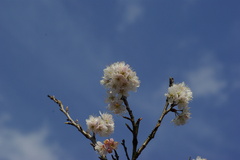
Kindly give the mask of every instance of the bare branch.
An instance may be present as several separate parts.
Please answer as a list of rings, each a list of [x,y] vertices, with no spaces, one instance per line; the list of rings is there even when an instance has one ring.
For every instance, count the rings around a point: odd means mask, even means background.
[[[125,144],[125,140],[123,139],[121,144],[123,145],[124,149],[127,159],[128,160],[130,160],[128,153],[127,148]]]
[[[99,160],[107,160],[107,158],[102,156],[97,158],[101,159]]]
[[[166,114],[171,111],[171,110],[173,106],[171,105],[169,109],[168,108],[169,104],[167,100],[166,99],[166,103],[163,110],[161,115],[157,122],[156,126],[154,128],[147,138],[142,145],[138,150],[136,153],[136,157],[134,158],[138,159],[137,158],[146,147],[150,141],[154,138],[156,133],[158,129],[161,125],[161,123]],[[169,87],[171,87],[172,86],[174,82],[174,78],[169,78]]]
[[[174,78],[170,77],[169,80],[169,87],[171,87],[174,83]]]
[[[131,119],[127,118],[128,119],[133,123],[134,123],[134,116],[132,111],[129,106],[127,99],[127,97],[126,96],[122,96],[122,99],[125,105],[130,117],[130,118]]]
[[[112,154],[111,157],[112,157],[112,160],[119,160],[119,156],[116,150],[114,149],[114,153],[115,155],[113,156]],[[114,157],[115,156],[115,157]]]
[[[79,132],[80,132],[88,139],[95,145],[96,144],[96,140],[95,136],[92,136],[82,128],[80,124],[79,125],[77,120],[75,121],[72,119],[69,113],[69,107],[66,107],[66,109],[63,108],[65,108],[61,101],[57,99],[53,96],[48,95],[49,98],[59,105],[60,109],[61,112],[64,113],[64,114],[67,118],[67,122],[64,123],[67,124],[68,124],[73,126],[77,128]]]
[[[127,110],[130,117],[131,118],[127,120],[130,120],[132,124],[132,127],[131,131],[130,128],[127,124],[128,129],[132,132],[133,139],[132,140],[132,160],[135,160],[135,156],[137,151],[138,139],[137,137],[138,135],[139,124],[141,119],[142,118],[138,119],[138,121],[136,124],[135,119],[133,113],[130,107],[129,106],[127,99],[127,97],[126,96],[122,96],[122,99],[125,105]]]
[[[130,121],[131,121],[131,118],[125,116],[121,116],[124,118]]]
[[[140,124],[140,121],[144,118],[139,118],[136,123],[139,127]]]
[[[152,131],[142,145],[138,150],[136,154],[136,158],[138,157],[145,148],[150,141],[154,138],[157,131],[160,126],[162,121],[165,116],[170,110],[170,109],[167,110],[168,105],[169,105],[167,101],[164,108],[164,109],[162,113],[162,114],[158,120],[156,125]]]
[[[133,131],[130,126],[126,123],[125,124],[129,130],[133,133]]]
[[[113,154],[112,156],[111,154],[112,160],[116,160],[116,158],[114,158]]]

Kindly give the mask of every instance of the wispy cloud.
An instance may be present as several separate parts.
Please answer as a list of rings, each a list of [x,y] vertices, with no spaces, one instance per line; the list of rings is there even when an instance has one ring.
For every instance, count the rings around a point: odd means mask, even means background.
[[[226,85],[226,83],[222,80],[217,78],[216,70],[217,69],[212,66],[205,66],[197,69],[196,71],[189,73],[189,80],[192,85],[191,85],[193,88],[195,92],[198,96],[205,96],[218,94]]]
[[[120,31],[122,31],[127,27],[130,25],[134,24],[140,17],[141,15],[142,17],[143,12],[143,8],[140,4],[139,2],[133,1],[129,2],[131,1],[121,1],[120,7],[121,5],[121,10],[118,10],[121,12],[122,16],[122,18],[119,24],[117,29]]]
[[[218,96],[222,97],[219,99],[223,100],[226,99],[226,95],[223,92],[223,91],[227,85],[227,81],[224,79],[222,71],[222,67],[220,63],[210,54],[206,55],[208,56],[205,56],[200,60],[199,65],[194,68],[190,71],[188,72],[187,77],[190,83],[190,85],[194,93],[195,97],[201,97],[214,96]]]
[[[0,159],[17,160],[50,160],[59,160],[60,156],[61,150],[58,145],[52,144],[47,143],[47,139],[49,135],[49,130],[45,127],[43,127],[38,130],[27,133],[25,131],[24,133],[18,130],[5,125],[6,122],[10,120],[11,117],[7,114],[4,114],[0,115],[0,121],[1,119],[0,128],[1,132],[0,133],[0,149],[1,147],[0,154]]]

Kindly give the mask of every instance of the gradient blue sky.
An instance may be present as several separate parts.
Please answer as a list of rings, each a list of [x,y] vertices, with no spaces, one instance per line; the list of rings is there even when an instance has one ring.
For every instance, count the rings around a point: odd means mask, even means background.
[[[0,0],[0,114],[0,160],[92,160],[97,159],[97,155],[92,149],[88,142],[75,128],[64,124],[66,118],[58,109],[57,105],[47,98],[47,94],[54,95],[70,108],[70,113],[74,119],[78,119],[85,129],[85,120],[90,114],[97,115],[99,111],[106,112],[104,100],[106,95],[104,87],[99,83],[105,67],[117,61],[125,61],[136,71],[141,81],[141,85],[137,92],[130,94],[129,103],[137,117],[142,117],[139,136],[139,144],[143,142],[154,126],[161,113],[165,100],[164,94],[167,90],[169,77],[174,77],[176,82],[185,82],[193,90],[194,100],[190,103],[192,118],[185,126],[177,127],[170,122],[174,115],[170,114],[166,117],[155,138],[143,152],[139,160],[153,159],[170,160],[187,160],[190,155],[193,159],[198,155],[213,160],[225,160],[236,159],[240,157],[239,101],[240,81],[240,48],[240,1],[234,0],[91,0]],[[127,121],[115,115],[116,129],[112,137],[118,141],[126,138],[129,147],[131,135],[123,124]],[[119,145],[119,154],[124,160],[123,148]]]

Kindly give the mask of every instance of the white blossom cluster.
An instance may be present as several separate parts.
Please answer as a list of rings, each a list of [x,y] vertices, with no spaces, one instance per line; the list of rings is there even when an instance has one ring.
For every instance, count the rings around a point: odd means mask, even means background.
[[[167,99],[168,103],[172,106],[178,106],[178,110],[175,110],[176,115],[175,119],[171,120],[176,124],[174,125],[184,125],[187,121],[187,120],[191,118],[190,115],[188,104],[191,99],[192,101],[192,93],[190,89],[190,88],[187,87],[184,82],[177,84],[173,84],[172,86],[168,88],[168,93],[164,95],[168,98]],[[180,110],[180,114],[179,112]]]
[[[105,113],[100,113],[100,116],[96,117],[95,117],[91,115],[90,114],[89,119],[86,119],[86,122],[88,129],[89,130],[96,134],[98,134],[103,137],[107,137],[108,136],[114,132],[114,121],[111,114]]]
[[[199,156],[197,156],[196,160],[208,160],[204,158],[202,158]],[[195,160],[194,158],[193,160]]]
[[[109,153],[112,153],[112,151],[117,149],[118,143],[119,142],[114,141],[114,140],[112,137],[111,139],[107,139],[103,142],[105,143],[103,143],[99,141],[96,143],[95,148],[95,149],[99,154],[100,155],[104,157]]]
[[[123,101],[121,100],[122,96],[123,96],[127,97],[129,91],[136,91],[136,89],[140,86],[140,82],[135,72],[131,69],[129,65],[124,62],[116,62],[104,69],[104,74],[103,79],[99,82],[103,85],[108,89],[108,96],[106,102],[109,103],[108,108],[108,109],[112,111],[113,113],[118,114],[124,113],[126,109],[124,105],[123,106]]]

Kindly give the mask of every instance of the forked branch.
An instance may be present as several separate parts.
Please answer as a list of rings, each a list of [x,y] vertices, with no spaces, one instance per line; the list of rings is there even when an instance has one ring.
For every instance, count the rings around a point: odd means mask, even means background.
[[[147,138],[142,145],[137,151],[135,157],[136,160],[141,153],[146,147],[150,141],[154,138],[156,133],[158,129],[161,125],[163,119],[167,113],[171,111],[172,107],[172,106],[169,108],[168,109],[169,104],[167,100],[166,99],[166,103],[163,110],[161,115],[159,119],[158,120],[156,125]],[[169,87],[171,87],[173,85],[174,81],[174,79],[173,78],[169,78]]]

